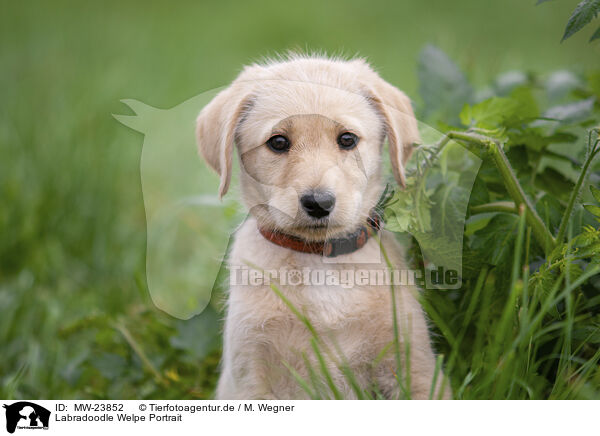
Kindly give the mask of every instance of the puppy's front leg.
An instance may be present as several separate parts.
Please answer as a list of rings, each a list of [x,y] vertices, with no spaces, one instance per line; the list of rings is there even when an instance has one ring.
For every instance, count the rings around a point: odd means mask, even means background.
[[[401,362],[401,367],[398,371],[394,354],[391,350],[378,366],[375,371],[378,386],[381,393],[388,399],[398,399],[407,398],[424,400],[430,398],[431,390],[435,369],[435,356],[429,347],[410,347],[410,386],[407,375],[404,352],[405,348],[403,344],[400,344]],[[435,388],[434,389],[432,399],[439,399],[443,383],[445,383],[441,399],[451,399],[451,389],[447,381],[444,381],[443,371],[439,371]]]
[[[222,364],[222,369],[216,392],[216,399],[275,399],[268,380],[266,353],[263,346],[256,341],[256,335],[248,334],[242,328],[234,334],[231,321],[225,320],[225,337]]]

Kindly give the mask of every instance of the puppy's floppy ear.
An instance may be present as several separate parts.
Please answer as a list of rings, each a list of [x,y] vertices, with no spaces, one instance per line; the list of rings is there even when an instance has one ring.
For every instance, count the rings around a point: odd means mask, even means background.
[[[401,187],[405,187],[405,181],[404,166],[410,157],[414,144],[420,143],[420,136],[417,123],[410,100],[404,93],[374,74],[368,84],[369,90],[369,97],[384,118],[385,132],[388,139],[390,158],[395,179]]]
[[[247,87],[239,83],[234,83],[228,88],[220,92],[200,113],[197,119],[196,130],[196,135],[200,152],[209,165],[220,175],[219,193],[221,197],[227,192],[231,177],[232,162],[236,128],[250,100]]]

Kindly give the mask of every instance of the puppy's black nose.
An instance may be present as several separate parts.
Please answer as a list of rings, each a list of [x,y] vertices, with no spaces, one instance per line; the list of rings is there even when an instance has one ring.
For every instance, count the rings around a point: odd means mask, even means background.
[[[302,206],[307,213],[312,217],[317,218],[321,218],[329,215],[329,213],[333,210],[335,203],[335,196],[329,192],[315,191],[310,193],[303,195],[300,200]]]

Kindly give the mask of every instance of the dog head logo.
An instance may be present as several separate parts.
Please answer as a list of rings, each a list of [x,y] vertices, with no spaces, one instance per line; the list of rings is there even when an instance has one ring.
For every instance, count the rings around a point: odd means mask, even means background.
[[[4,405],[6,417],[6,428],[9,433],[14,433],[16,429],[48,429],[51,412],[43,407],[31,402],[22,401],[8,405]]]
[[[339,88],[299,79],[287,80],[285,74],[272,78],[263,67],[258,72],[266,77],[240,77],[232,86],[199,95],[169,110],[156,109],[134,100],[123,100],[137,115],[115,115],[116,120],[145,135],[141,161],[141,176],[147,222],[146,275],[153,302],[168,314],[185,319],[202,312],[210,300],[215,281],[223,270],[221,261],[227,250],[230,236],[244,219],[246,210],[259,221],[270,223],[294,236],[294,229],[315,227],[309,223],[327,221],[323,228],[329,238],[334,230],[345,236],[376,206],[381,208],[386,230],[411,234],[419,244],[427,268],[436,273],[424,277],[427,288],[455,289],[461,287],[462,239],[469,198],[481,160],[459,144],[444,140],[444,134],[415,119],[408,97],[374,74],[365,74],[364,82],[351,73]],[[396,192],[381,200],[382,176],[389,174]],[[199,157],[195,132],[211,144],[199,144],[204,160]],[[390,153],[381,153],[381,145],[385,136]],[[291,142],[301,145],[287,155]],[[219,175],[207,170],[207,162]],[[415,140],[423,144],[413,148]],[[257,265],[267,271],[269,265]]]

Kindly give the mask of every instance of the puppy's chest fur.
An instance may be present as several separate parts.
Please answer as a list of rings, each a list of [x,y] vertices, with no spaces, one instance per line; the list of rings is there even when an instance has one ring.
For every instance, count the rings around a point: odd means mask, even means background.
[[[302,375],[306,375],[306,355],[314,363],[314,355],[311,348],[312,335],[301,320],[290,310],[282,299],[266,284],[256,285],[237,284],[230,287],[227,312],[225,360],[229,360],[231,375],[235,380],[241,378],[249,371],[266,372],[266,392],[257,392],[258,395],[281,397],[297,397],[298,386],[283,363],[292,367]],[[344,356],[359,380],[366,386],[373,377],[371,366],[381,351],[393,341],[392,303],[389,286],[335,284],[323,285],[306,284],[282,286],[272,281],[289,301],[306,317],[329,348]],[[250,264],[265,270],[331,271],[384,270],[387,265],[380,255],[378,241],[372,238],[362,249],[343,257],[340,263],[330,263],[320,256],[296,252],[273,244],[262,237],[256,229],[256,222],[250,218],[237,233],[230,259],[230,266],[244,268]],[[410,292],[400,292],[395,297],[403,302],[401,313],[415,313],[417,319],[421,316],[420,307]],[[344,376],[337,371],[336,364],[329,361],[330,368],[338,383],[344,383]],[[395,262],[401,261],[401,253],[394,253]]]
[[[380,252],[378,242],[372,238],[365,246],[356,252],[330,260],[318,255],[297,252],[274,244],[263,238],[256,229],[256,223],[252,219],[247,221],[237,233],[229,262],[230,266],[241,269],[254,267],[263,269],[265,275],[271,271],[279,274],[283,271],[287,278],[276,277],[270,280],[293,305],[309,318],[314,325],[333,330],[342,329],[352,322],[377,320],[375,324],[381,324],[382,320],[377,318],[382,310],[391,309],[389,286],[375,286],[364,277],[374,272],[387,270],[387,266]],[[251,285],[243,283],[231,286],[228,303],[230,310],[245,311],[248,321],[263,324],[271,320],[281,318],[297,318],[268,284]],[[363,283],[356,283],[359,268],[363,273]],[[385,312],[387,319],[391,312]]]

